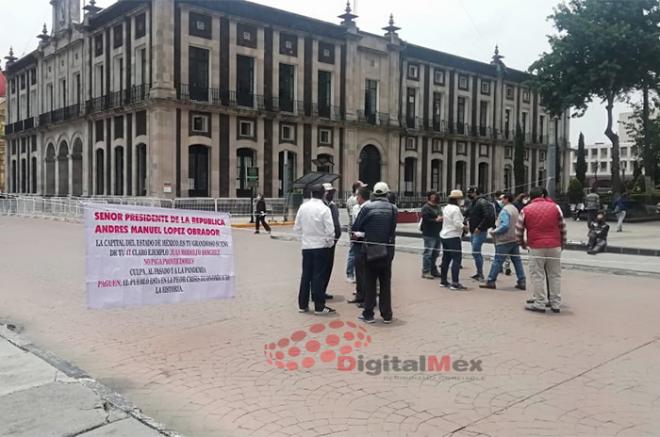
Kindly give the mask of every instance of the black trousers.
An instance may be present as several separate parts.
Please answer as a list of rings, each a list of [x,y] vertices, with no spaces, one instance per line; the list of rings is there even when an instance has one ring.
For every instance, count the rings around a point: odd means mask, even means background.
[[[256,231],[259,232],[260,230],[260,223],[263,224],[264,229],[268,232],[270,232],[271,228],[266,221],[266,217],[265,215],[257,214],[255,224],[256,222]]]
[[[327,249],[328,253],[327,264],[326,275],[324,283],[324,289],[327,290],[331,277],[334,265],[335,254],[336,242],[331,248]]]
[[[461,238],[458,237],[454,238],[450,238],[442,239],[443,254],[442,256],[440,276],[441,282],[446,283],[450,265],[451,263],[452,283],[459,283],[459,277],[462,260],[462,247]]]
[[[361,244],[358,244],[356,249],[350,249],[354,250],[355,256],[355,269],[356,291],[355,300],[359,301],[364,302],[365,298],[365,277],[366,261],[365,257],[362,253]]]
[[[388,257],[382,260],[369,262],[365,260],[365,273],[364,282],[365,298],[363,315],[369,319],[374,316],[374,309],[376,305],[377,296],[381,316],[386,320],[392,319],[391,294],[391,285],[392,259]],[[378,296],[377,283],[380,283],[380,292]]]
[[[309,307],[310,291],[315,305],[315,310],[319,311],[325,309],[325,282],[329,249],[324,248],[318,249],[306,249],[302,250],[302,272],[298,298],[299,302],[299,308],[303,309]]]

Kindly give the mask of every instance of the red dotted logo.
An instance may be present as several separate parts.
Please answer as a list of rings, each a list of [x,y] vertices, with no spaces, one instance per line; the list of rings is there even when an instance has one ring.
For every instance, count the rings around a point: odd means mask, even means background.
[[[303,330],[297,330],[287,337],[281,338],[277,341],[264,345],[264,355],[268,364],[283,369],[289,370],[308,369],[320,364],[336,362],[342,356],[348,356],[368,346],[372,340],[365,327],[350,321],[333,320],[327,323],[317,323]]]

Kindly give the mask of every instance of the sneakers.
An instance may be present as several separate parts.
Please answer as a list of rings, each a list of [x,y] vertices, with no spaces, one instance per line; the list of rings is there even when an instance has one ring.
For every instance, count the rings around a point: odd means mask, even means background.
[[[359,300],[355,298],[354,299],[348,300],[347,303],[352,304],[357,304],[364,303],[364,301],[363,300]]]
[[[528,304],[534,304],[535,302],[535,300],[533,299],[529,299],[525,302]],[[545,308],[550,308],[551,306],[549,302],[546,302],[545,306],[547,307]]]
[[[372,316],[368,317],[363,314],[358,315],[358,319],[366,323],[371,324],[375,323],[375,318]]]
[[[524,283],[519,283],[515,285],[515,288],[521,290],[525,291],[526,289],[526,284]]]
[[[427,272],[423,272],[422,274],[422,278],[425,279],[433,280],[434,278],[434,277],[431,273]]]
[[[440,283],[440,287],[441,286],[445,288],[449,288],[450,287],[450,283],[445,281],[441,281]]]
[[[524,308],[529,311],[535,312],[544,313],[546,312],[545,308],[539,308],[535,306],[532,304],[526,304]]]
[[[346,278],[346,282],[348,283],[355,284],[356,282],[356,281],[355,277],[349,276]]]
[[[560,308],[551,308],[551,311],[554,313],[560,313]]]
[[[476,274],[470,277],[472,279],[480,282],[485,280],[484,276],[482,275]]]
[[[305,313],[309,312],[309,308],[298,308],[298,312],[301,313]]]
[[[468,288],[459,283],[452,283],[449,288],[453,291],[464,291]]]
[[[496,284],[493,282],[487,282],[479,285],[479,288],[488,289],[496,289]]]
[[[329,314],[334,313],[337,311],[327,306],[320,310],[316,310],[313,312],[317,315],[325,315]]]
[[[505,274],[506,276],[510,276],[512,274],[512,270],[510,268],[506,268],[508,269],[505,269]]]
[[[385,319],[384,317],[383,322],[385,324],[391,324],[393,320],[391,319],[393,318]]]

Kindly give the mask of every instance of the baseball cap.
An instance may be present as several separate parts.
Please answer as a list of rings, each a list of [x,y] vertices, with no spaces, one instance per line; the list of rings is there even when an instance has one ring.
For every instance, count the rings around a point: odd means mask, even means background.
[[[330,183],[323,183],[322,185],[324,190],[327,192],[330,191],[334,191],[336,190],[332,184]]]
[[[388,185],[384,182],[379,182],[374,185],[374,187],[373,194],[379,196],[385,195],[385,194],[389,193],[389,189]]]

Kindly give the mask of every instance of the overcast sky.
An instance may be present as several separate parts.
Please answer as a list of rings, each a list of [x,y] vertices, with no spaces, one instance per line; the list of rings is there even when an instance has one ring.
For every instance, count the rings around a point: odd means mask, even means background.
[[[546,20],[559,0],[357,0],[356,10],[358,26],[363,30],[374,33],[383,33],[380,29],[386,25],[390,13],[394,14],[395,24],[403,29],[398,33],[402,39],[416,44],[489,63],[495,44],[498,44],[506,64],[513,68],[524,70],[548,47],[546,35],[553,32],[551,23]],[[50,0],[0,0],[0,5],[8,6],[11,1],[11,7],[4,7],[0,29],[0,53],[4,59],[11,45],[18,57],[36,48],[37,42],[36,36],[45,22],[50,30],[51,12]],[[340,23],[336,16],[343,12],[345,0],[255,0],[260,3],[335,23]],[[571,144],[576,148],[578,132],[583,131],[587,142],[608,141],[604,135],[606,115],[603,105],[593,104],[584,117],[571,120]],[[116,0],[97,0],[97,5],[104,7],[112,4]],[[624,111],[628,108],[620,103],[614,111]]]

